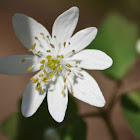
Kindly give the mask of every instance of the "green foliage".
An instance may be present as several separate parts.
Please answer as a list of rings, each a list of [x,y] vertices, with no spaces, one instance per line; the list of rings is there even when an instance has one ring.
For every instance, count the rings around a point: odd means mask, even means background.
[[[121,104],[124,115],[130,126],[133,131],[136,135],[136,136],[140,138],[140,92],[134,92],[128,95],[123,95],[121,100]]]
[[[83,120],[79,118],[80,119],[75,120],[75,117],[76,119],[78,115],[77,113],[78,109],[76,104],[72,98],[69,98],[69,102],[67,111],[65,119],[62,123],[58,123],[54,121],[48,111],[46,100],[44,101],[38,110],[32,117],[28,118],[23,117],[21,114],[21,112],[14,113],[6,119],[3,123],[1,127],[1,131],[12,140],[32,140],[30,139],[37,140],[45,140],[44,137],[45,133],[52,128],[54,128],[62,138],[62,140],[75,140],[80,137],[80,140],[86,140],[86,125]]]
[[[100,27],[96,39],[86,48],[91,49],[98,49],[103,51],[107,53],[113,60],[113,66],[103,72],[112,78],[119,80],[120,79],[127,73],[130,66],[133,61],[136,57],[136,47],[135,49],[136,42],[138,39],[138,30],[137,26],[132,23],[126,19],[122,16],[117,13],[111,13],[104,21],[101,25],[101,29]]]

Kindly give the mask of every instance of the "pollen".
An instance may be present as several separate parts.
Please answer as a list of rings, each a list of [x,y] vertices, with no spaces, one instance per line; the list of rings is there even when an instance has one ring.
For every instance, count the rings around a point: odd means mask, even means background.
[[[57,69],[57,71],[61,71],[61,67],[59,66]]]
[[[41,60],[40,63],[43,64],[45,63],[45,60]]]
[[[36,45],[36,44],[35,42],[32,46],[32,50],[35,49]]]
[[[40,83],[37,83],[36,90],[39,90],[41,87]]]
[[[31,66],[26,69],[29,71],[33,70],[32,69],[32,66]]]
[[[41,93],[42,94],[44,94],[44,90],[42,88]]]
[[[25,62],[25,58],[23,58],[22,61],[23,64]]]
[[[50,73],[49,78],[51,79],[53,77],[53,73]]]
[[[44,67],[44,65],[41,65],[40,68],[41,71]]]
[[[34,79],[32,83],[36,83],[40,80],[37,78],[35,79]]]

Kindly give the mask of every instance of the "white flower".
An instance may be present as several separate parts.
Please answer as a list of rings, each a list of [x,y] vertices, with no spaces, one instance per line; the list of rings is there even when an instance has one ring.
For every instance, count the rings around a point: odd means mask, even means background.
[[[16,34],[19,39],[34,55],[13,55],[5,57],[0,60],[0,73],[13,75],[16,74],[23,74],[25,73],[39,71],[34,77],[32,77],[24,92],[22,103],[22,113],[25,117],[29,117],[33,115],[37,110],[47,94],[48,108],[51,115],[57,122],[62,122],[64,118],[68,102],[68,91],[75,97],[91,105],[99,107],[103,107],[105,103],[105,100],[99,87],[95,80],[85,71],[81,69],[104,70],[112,65],[112,59],[102,51],[89,49],[83,50],[85,48],[93,41],[97,33],[97,29],[94,27],[90,27],[82,30],[78,32],[72,36],[78,21],[79,11],[77,7],[73,7],[68,10],[62,14],[55,20],[52,30],[52,37],[48,32],[45,27],[40,24],[33,19],[25,15],[21,14],[15,14],[13,17],[13,22],[14,30]]]

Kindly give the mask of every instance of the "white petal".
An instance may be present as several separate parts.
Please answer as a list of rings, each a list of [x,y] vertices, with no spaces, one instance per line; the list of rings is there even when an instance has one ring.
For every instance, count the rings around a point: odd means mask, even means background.
[[[79,62],[78,67],[86,69],[102,70],[109,68],[112,64],[113,62],[111,58],[106,54],[103,52],[99,50],[95,50],[87,49],[88,50],[84,50],[76,54],[72,57],[72,59],[80,61]]]
[[[76,77],[78,78],[73,79],[75,80],[73,82],[72,79],[71,79],[73,91],[73,96],[79,99],[80,100],[85,102],[91,105],[99,107],[103,107],[105,104],[105,100],[99,87],[97,83],[93,78],[93,77],[89,75],[86,71],[81,71],[80,73],[83,75],[82,78]]]
[[[39,33],[43,33],[45,36],[49,36],[50,38],[50,34],[49,33],[44,26],[39,23],[30,17],[27,16],[23,14],[15,14],[13,17],[13,21],[12,19],[14,30],[16,34],[19,39],[23,44],[25,46],[26,46],[29,50],[34,43],[36,43],[38,47],[39,46],[42,44],[43,45],[42,48],[45,45],[46,48],[46,45],[43,43],[46,43],[44,39],[43,40],[43,36]],[[36,38],[34,37],[38,37],[39,41],[34,39]],[[40,40],[41,44],[39,42]]]
[[[56,84],[54,85],[53,86],[52,84],[51,89],[48,90],[48,94],[47,98],[48,102],[48,108],[50,113],[54,120],[58,122],[62,122],[64,118],[67,107],[68,99],[68,95],[67,90],[66,88],[65,93],[63,96],[62,91],[64,89],[64,85],[63,78],[62,80],[60,76],[54,83]]]
[[[25,89],[22,101],[22,112],[23,116],[28,117],[32,116],[37,110],[43,101],[46,95],[46,93],[43,94],[43,95],[39,93],[40,92],[36,90],[36,84],[34,84],[30,81],[26,88]]]
[[[52,30],[52,37],[54,38],[55,35],[58,43],[58,49],[63,48],[64,48],[64,42],[67,42],[69,40],[73,33],[77,24],[79,16],[79,10],[77,7],[73,7],[63,13],[55,20]]]
[[[68,47],[64,54],[66,54],[72,52],[72,50],[75,50],[75,52],[78,52],[82,50],[86,47],[95,39],[97,32],[97,28],[93,27],[89,27],[89,28],[84,29],[76,33],[70,40],[70,46],[68,46]]]
[[[35,72],[35,71],[39,70],[39,67],[40,66],[36,65],[35,66],[31,71],[27,71],[27,68],[33,65],[38,63],[38,57],[33,55],[11,55],[0,59],[0,73],[5,74],[14,75],[19,74],[23,74],[31,72]],[[22,59],[25,59],[25,62],[22,62]]]

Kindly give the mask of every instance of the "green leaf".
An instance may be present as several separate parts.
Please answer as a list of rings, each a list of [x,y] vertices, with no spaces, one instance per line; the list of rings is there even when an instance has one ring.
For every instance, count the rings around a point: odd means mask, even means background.
[[[117,13],[111,13],[111,14],[107,16],[99,29],[96,39],[86,48],[91,49],[98,49],[105,52],[106,53],[113,59],[113,66],[103,72],[112,78],[115,79],[119,80],[120,79],[126,74],[131,64],[136,57],[136,50],[135,48],[136,42],[138,39],[138,27],[129,21],[124,17]]]
[[[121,104],[122,110],[126,119],[128,122],[131,128],[138,138],[140,138],[140,92],[134,92],[128,95],[123,95],[121,100]]]
[[[52,128],[58,132],[58,134],[57,138],[60,134],[60,136],[64,137],[64,132],[71,135],[71,140],[75,140],[75,137],[81,137],[77,135],[82,135],[78,132],[80,131],[85,135],[84,138],[86,137],[86,124],[80,119],[77,120],[70,123],[70,125],[66,125],[67,123],[68,122],[72,120],[74,116],[78,116],[77,115],[78,110],[77,105],[71,97],[69,97],[69,101],[68,108],[66,114],[65,119],[62,123],[58,123],[54,121],[50,114],[49,114],[46,100],[44,100],[44,101],[38,110],[32,117],[28,118],[23,117],[21,113],[21,112],[14,113],[5,120],[1,126],[1,131],[12,140],[27,140],[31,139],[36,140],[45,140],[44,135],[45,137],[46,132],[47,132]],[[68,133],[68,132],[71,127],[76,132],[72,132],[72,134]],[[79,126],[78,126],[79,120],[80,122]],[[80,127],[79,131],[78,128],[76,127]],[[80,140],[84,140],[86,139],[82,139]],[[47,136],[50,137],[51,139],[51,136]],[[84,125],[84,127],[81,126]]]

